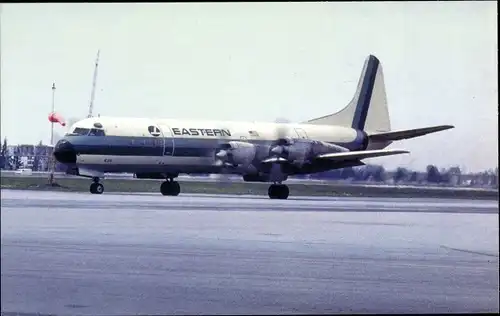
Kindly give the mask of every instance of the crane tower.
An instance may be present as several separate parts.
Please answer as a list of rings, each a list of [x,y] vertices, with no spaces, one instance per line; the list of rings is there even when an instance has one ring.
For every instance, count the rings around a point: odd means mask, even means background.
[[[99,60],[100,50],[98,50],[96,59],[92,86],[90,101],[89,106],[88,118],[92,117],[94,99],[97,80],[98,68]]]

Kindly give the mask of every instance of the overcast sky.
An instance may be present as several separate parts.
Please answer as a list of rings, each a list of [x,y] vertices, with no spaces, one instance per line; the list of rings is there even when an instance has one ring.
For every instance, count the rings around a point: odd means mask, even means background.
[[[466,166],[467,172],[497,167],[498,157],[497,2],[477,2],[279,3],[37,4],[1,4],[1,136],[8,138],[9,143],[49,143],[50,127],[47,116],[51,108],[51,84],[56,81],[56,110],[66,118],[83,118],[87,115],[96,51],[102,49],[94,113],[104,115],[177,118],[273,121],[280,116],[296,122],[335,112],[346,105],[354,93],[366,55],[374,54],[382,61],[393,130],[452,123],[456,129],[393,144],[389,147],[409,149],[412,154],[366,160],[392,168],[401,165],[423,170],[430,162],[444,168],[453,165]],[[66,130],[58,127],[59,134]]]

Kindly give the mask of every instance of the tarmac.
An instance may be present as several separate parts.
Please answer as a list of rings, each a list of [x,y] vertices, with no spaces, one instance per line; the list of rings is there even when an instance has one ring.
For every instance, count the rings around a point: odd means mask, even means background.
[[[87,193],[65,193],[1,190],[1,314],[104,315],[158,314],[222,314],[415,313],[499,312],[498,201],[483,201],[422,199],[292,197],[288,200],[270,200],[266,197],[201,195],[162,196],[158,194],[105,194],[98,196]]]

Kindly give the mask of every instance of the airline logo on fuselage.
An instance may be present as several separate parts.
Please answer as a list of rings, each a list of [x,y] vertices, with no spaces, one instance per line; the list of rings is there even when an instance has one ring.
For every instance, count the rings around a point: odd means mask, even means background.
[[[172,128],[173,134],[179,136],[187,135],[190,136],[206,136],[213,137],[222,136],[220,137],[227,136],[231,136],[231,133],[229,129],[216,129],[196,128]]]

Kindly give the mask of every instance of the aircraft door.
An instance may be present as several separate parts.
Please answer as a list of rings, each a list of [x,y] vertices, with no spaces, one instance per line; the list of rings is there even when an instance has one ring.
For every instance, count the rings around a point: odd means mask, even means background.
[[[147,140],[149,141],[144,140],[144,146],[152,146],[154,149],[155,153],[164,153],[165,143],[165,142],[162,130],[156,125],[149,125],[148,127],[148,131],[151,136],[154,136],[151,138]]]
[[[299,138],[303,139],[307,139],[308,137],[306,133],[303,129],[299,128],[295,128],[295,130]]]
[[[162,124],[159,125],[162,131],[164,143],[164,148],[163,155],[166,156],[172,156],[174,152],[174,138],[171,130],[169,126]]]

